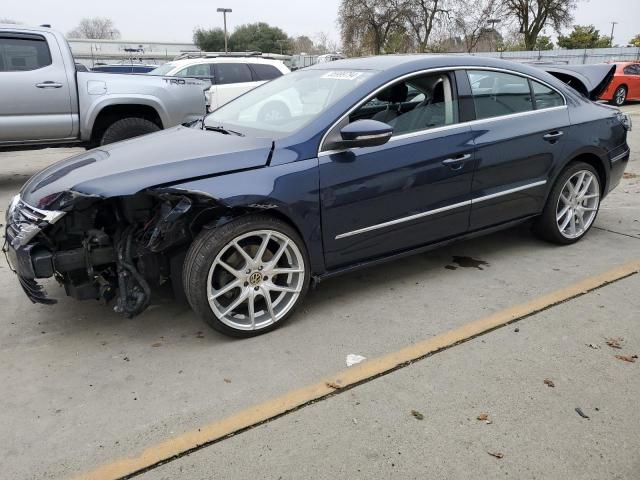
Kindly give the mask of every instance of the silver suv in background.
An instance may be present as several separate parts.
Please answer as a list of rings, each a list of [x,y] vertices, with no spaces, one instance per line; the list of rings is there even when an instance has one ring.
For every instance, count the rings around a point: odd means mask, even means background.
[[[201,118],[206,112],[205,90],[211,85],[208,81],[189,78],[181,79],[142,75],[117,74],[82,71],[77,69],[67,41],[62,34],[47,27],[30,27],[0,24],[0,147],[47,146],[78,144],[92,147],[130,138]]]

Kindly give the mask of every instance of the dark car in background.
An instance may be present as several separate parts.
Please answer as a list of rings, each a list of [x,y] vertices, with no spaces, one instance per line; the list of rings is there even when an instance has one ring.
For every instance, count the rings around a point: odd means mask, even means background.
[[[154,289],[167,280],[204,320],[223,333],[244,337],[266,332],[282,324],[302,301],[311,283],[360,268],[529,221],[538,235],[557,244],[571,244],[583,238],[593,224],[603,198],[619,183],[629,158],[627,131],[631,128],[629,117],[611,107],[593,102],[612,75],[608,66],[577,74],[583,94],[565,84],[572,77],[569,66],[552,75],[534,67],[486,58],[457,56],[386,56],[323,63],[273,80],[220,107],[202,121],[95,149],[49,167],[28,180],[7,211],[7,253],[27,296],[34,302],[51,303],[37,280],[54,276],[73,298],[116,300],[116,310],[132,317],[148,307]],[[259,114],[267,106],[287,113],[267,120]]]

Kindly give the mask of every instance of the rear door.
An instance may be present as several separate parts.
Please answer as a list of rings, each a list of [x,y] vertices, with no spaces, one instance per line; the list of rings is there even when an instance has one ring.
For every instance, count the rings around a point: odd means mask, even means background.
[[[640,64],[633,64],[627,66],[624,68],[625,80],[628,85],[628,89],[627,98],[631,100],[631,99],[636,100],[640,99]]]
[[[0,32],[0,142],[56,140],[67,138],[72,135],[71,90],[74,86],[70,85],[66,75],[62,55],[54,37],[48,34]]]
[[[476,119],[472,124],[476,146],[476,157],[477,165],[472,184],[472,203],[470,221],[470,230],[475,230],[539,213],[543,208],[551,172],[562,154],[569,127],[569,117],[564,97],[550,86],[521,75],[499,71],[478,69],[467,71],[467,87],[475,109]]]
[[[263,83],[263,81],[254,81],[251,69],[246,63],[233,63],[218,63],[214,64],[215,76],[216,81],[214,99],[212,97],[212,108],[217,108],[227,103],[237,97]]]

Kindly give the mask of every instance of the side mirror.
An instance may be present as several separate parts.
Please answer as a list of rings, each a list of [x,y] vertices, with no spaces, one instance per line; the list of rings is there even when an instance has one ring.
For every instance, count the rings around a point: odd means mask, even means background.
[[[358,120],[352,123],[348,124],[340,130],[342,140],[339,145],[343,148],[366,147],[378,146],[387,143],[393,133],[393,127],[380,121],[366,119],[364,120]]]

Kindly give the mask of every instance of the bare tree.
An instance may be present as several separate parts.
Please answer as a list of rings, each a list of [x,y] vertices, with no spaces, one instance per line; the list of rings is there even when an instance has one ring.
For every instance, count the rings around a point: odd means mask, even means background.
[[[400,5],[401,0],[342,0],[339,10],[339,24],[344,47],[351,53],[367,53],[380,54],[389,34],[393,27],[398,24],[403,11]]]
[[[67,33],[67,38],[86,39],[116,39],[120,38],[120,31],[115,26],[113,20],[105,17],[94,17],[90,18],[83,18],[77,27]]]
[[[441,0],[406,0],[402,5],[403,16],[414,38],[415,43],[419,52],[426,52],[432,32],[437,23],[442,20],[448,15],[449,11],[444,8],[445,1]]]
[[[494,18],[500,18],[504,12],[503,3],[498,0],[455,0],[451,14],[453,26],[456,32],[458,32],[462,40],[465,50],[469,53],[475,50],[482,38],[490,36],[496,36],[494,31],[489,28],[488,20]]]
[[[507,14],[515,18],[518,22],[520,26],[520,31],[523,35],[525,46],[527,50],[534,50],[538,36],[542,31],[545,26],[551,25],[558,31],[564,27],[570,25],[573,18],[572,12],[576,7],[579,0],[503,0]]]
[[[9,18],[0,18],[0,24],[21,24],[23,23]]]

